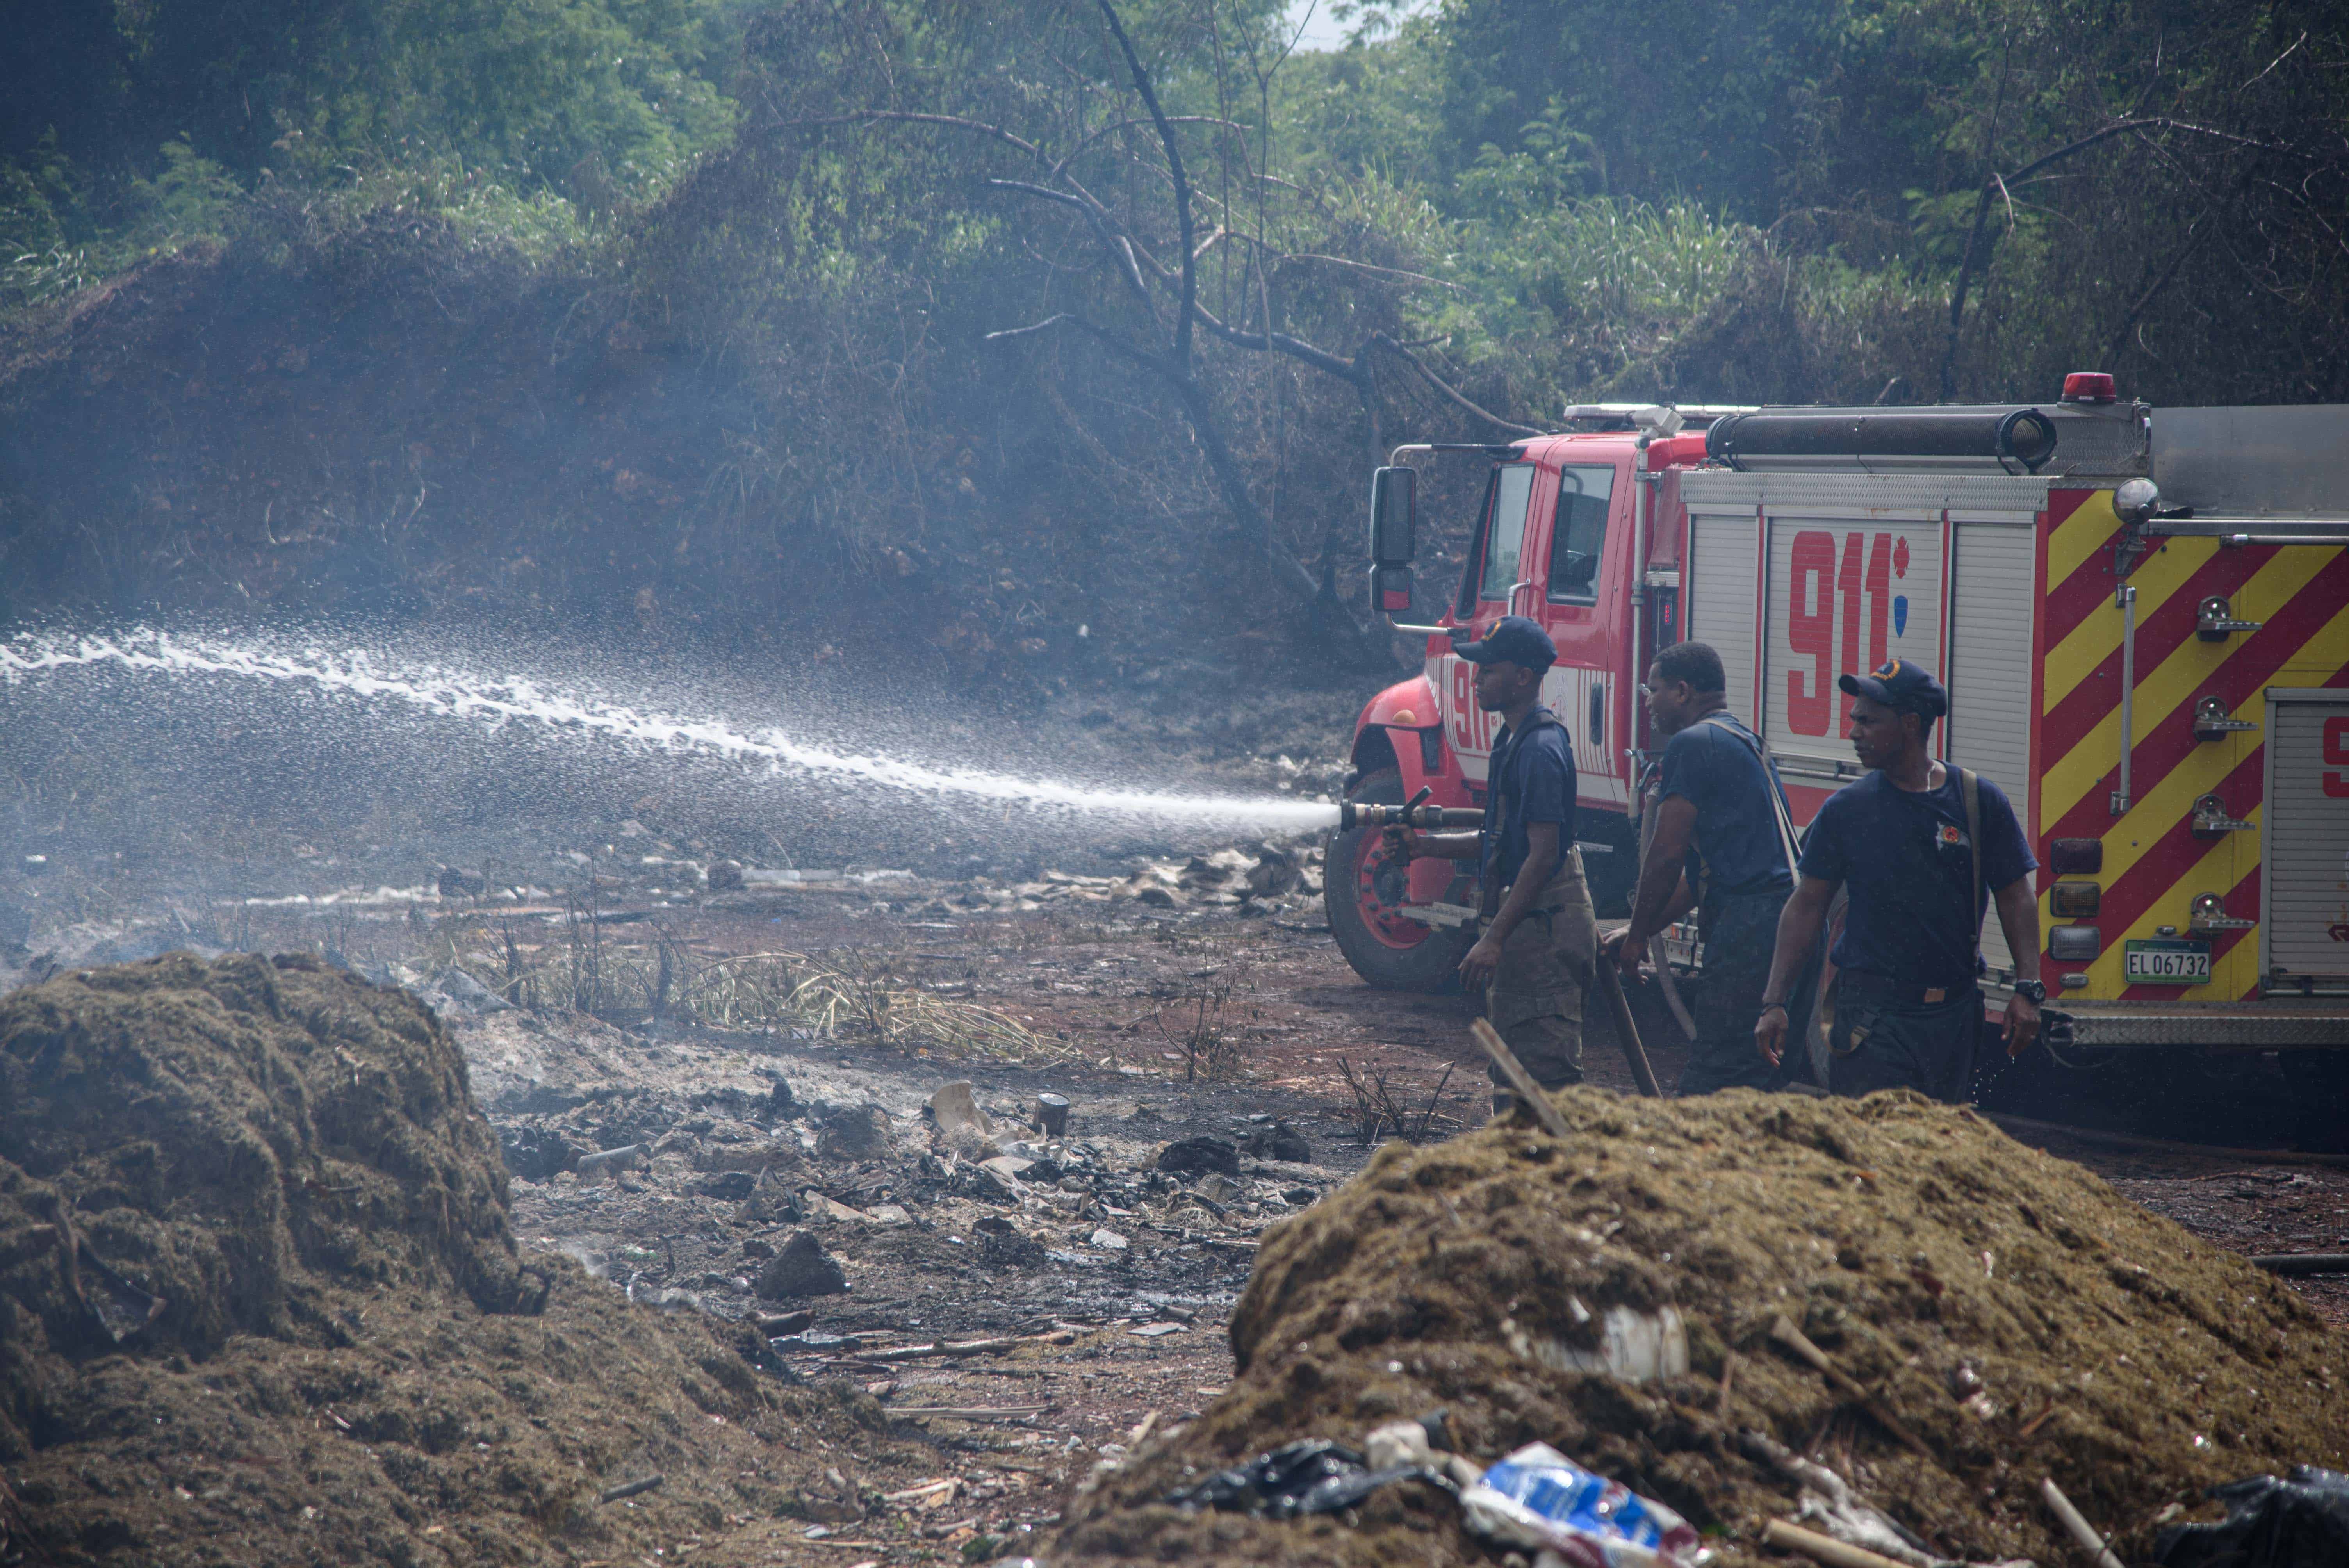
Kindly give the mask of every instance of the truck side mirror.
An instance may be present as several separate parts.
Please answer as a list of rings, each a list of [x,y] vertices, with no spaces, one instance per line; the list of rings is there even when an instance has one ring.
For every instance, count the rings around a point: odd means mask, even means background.
[[[1415,557],[1415,469],[1408,467],[1381,467],[1373,473],[1371,526],[1371,562],[1373,568],[1409,568]]]
[[[1408,614],[1413,605],[1413,572],[1408,566],[1380,566],[1371,569],[1373,606],[1380,614]]]

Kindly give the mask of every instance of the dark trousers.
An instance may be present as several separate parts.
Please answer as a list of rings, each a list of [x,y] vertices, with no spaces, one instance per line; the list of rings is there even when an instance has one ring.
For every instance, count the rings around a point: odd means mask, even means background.
[[[1829,1033],[1831,1092],[1838,1096],[1856,1097],[1884,1088],[1909,1088],[1947,1103],[1963,1103],[1969,1097],[1974,1056],[1984,1018],[1982,995],[1970,985],[1938,1004],[1886,1000],[1857,986],[1838,984],[1834,1026]]]
[[[1808,966],[1791,995],[1785,1068],[1774,1068],[1757,1052],[1754,1031],[1773,958],[1779,918],[1788,892],[1775,892],[1746,895],[1723,895],[1709,901],[1699,916],[1703,958],[1692,1012],[1697,1029],[1691,1055],[1674,1092],[1683,1097],[1738,1087],[1769,1089],[1783,1085],[1791,1070],[1800,1075],[1806,1003],[1816,978],[1816,966]]]

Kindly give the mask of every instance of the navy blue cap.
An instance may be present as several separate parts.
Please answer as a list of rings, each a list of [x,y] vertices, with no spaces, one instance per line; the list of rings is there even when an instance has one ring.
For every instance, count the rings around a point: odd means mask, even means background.
[[[1867,696],[1891,709],[1916,713],[1927,718],[1938,718],[1948,712],[1948,693],[1931,672],[1912,662],[1894,656],[1868,676],[1841,675],[1837,685],[1847,695]]]
[[[1481,665],[1506,661],[1531,669],[1546,671],[1557,661],[1557,649],[1551,637],[1533,619],[1509,614],[1499,620],[1482,641],[1455,643],[1453,651],[1462,658]]]

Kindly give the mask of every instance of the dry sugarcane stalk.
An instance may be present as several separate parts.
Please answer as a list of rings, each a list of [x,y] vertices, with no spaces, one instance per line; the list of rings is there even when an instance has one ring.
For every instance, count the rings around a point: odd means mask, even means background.
[[[2120,1560],[2110,1550],[2104,1538],[2080,1513],[2052,1479],[2044,1479],[2042,1486],[2043,1498],[2071,1537],[2099,1568],[2125,1568]]]
[[[1770,1337],[1826,1377],[1832,1385],[1859,1405],[1888,1431],[1917,1453],[1930,1460],[1936,1457],[1932,1449],[1899,1420],[1880,1399],[1840,1369],[1785,1315],[1776,1317],[1769,1330]]]
[[[1894,1560],[1782,1521],[1773,1520],[1765,1526],[1764,1540],[1768,1544],[1804,1553],[1833,1568],[1906,1568]]]

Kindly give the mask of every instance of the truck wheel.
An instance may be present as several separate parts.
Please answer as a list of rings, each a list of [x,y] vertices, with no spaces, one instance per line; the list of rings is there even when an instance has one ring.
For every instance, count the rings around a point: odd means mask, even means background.
[[[1371,985],[1386,989],[1439,992],[1457,986],[1457,965],[1475,938],[1468,929],[1432,927],[1400,913],[1407,888],[1407,863],[1387,852],[1380,830],[1360,828],[1334,834],[1328,846],[1324,866],[1324,902],[1333,937],[1352,967]],[[1401,804],[1407,799],[1399,769],[1386,769],[1367,774],[1348,798],[1361,803]]]

